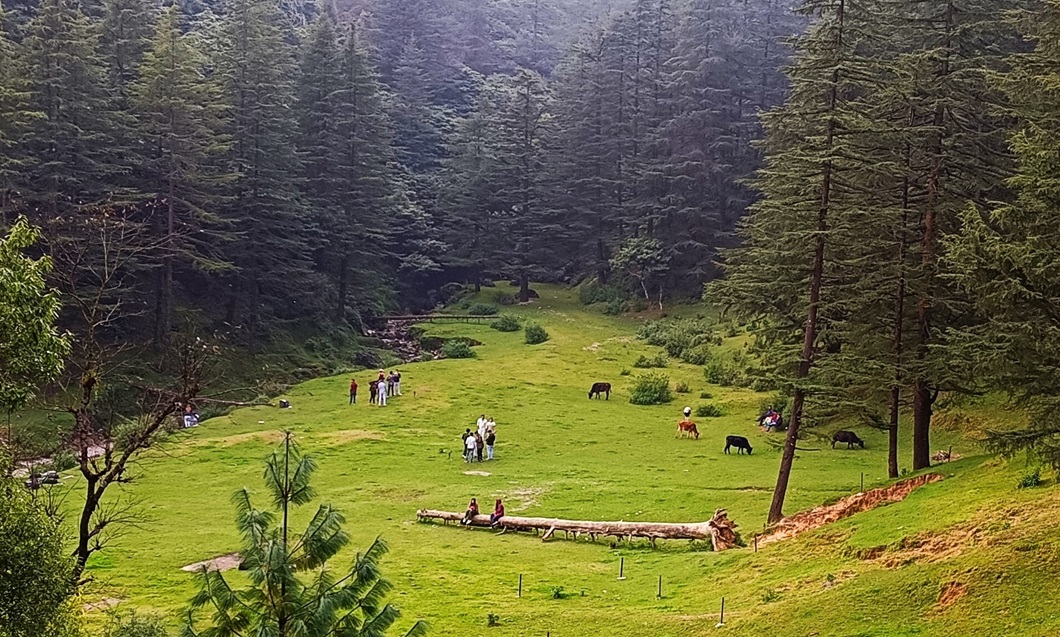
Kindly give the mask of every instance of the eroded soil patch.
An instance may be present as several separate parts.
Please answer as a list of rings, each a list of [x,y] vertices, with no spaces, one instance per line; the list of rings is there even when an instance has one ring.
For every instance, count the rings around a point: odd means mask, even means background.
[[[225,571],[237,568],[242,560],[240,553],[231,553],[208,560],[194,563],[182,567],[181,571],[192,572],[198,572],[204,567],[210,571]]]
[[[902,501],[918,488],[944,479],[938,474],[925,474],[884,487],[846,497],[833,504],[826,505],[790,516],[778,523],[766,534],[759,537],[758,544],[761,545],[792,538],[808,531],[814,530],[854,515],[883,505]]]

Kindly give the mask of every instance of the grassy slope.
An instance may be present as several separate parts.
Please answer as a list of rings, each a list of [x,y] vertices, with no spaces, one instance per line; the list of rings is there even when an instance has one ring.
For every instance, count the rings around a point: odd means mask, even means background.
[[[637,323],[584,311],[569,292],[543,286],[543,301],[514,311],[544,324],[553,337],[546,345],[523,345],[521,333],[501,334],[481,325],[432,325],[431,334],[470,336],[484,342],[477,360],[433,362],[402,367],[406,395],[384,409],[345,405],[348,376],[309,381],[289,393],[294,409],[248,408],[207,422],[159,456],[143,461],[143,475],[129,491],[144,500],[150,522],[129,532],[92,563],[92,573],[105,584],[105,594],[160,611],[178,610],[191,593],[190,578],[180,566],[238,549],[228,497],[239,486],[260,487],[261,458],[271,451],[278,429],[291,428],[320,461],[317,491],[347,514],[354,550],[382,534],[393,548],[386,566],[406,619],[427,618],[435,635],[616,635],[699,635],[713,630],[720,597],[728,598],[727,632],[737,635],[910,635],[995,635],[1052,635],[1060,629],[1058,590],[1048,584],[1060,565],[1048,522],[1060,508],[1057,491],[1015,492],[1017,469],[973,456],[942,469],[954,477],[916,492],[908,501],[864,514],[803,538],[761,550],[712,554],[675,542],[652,551],[641,545],[611,549],[604,543],[555,541],[415,523],[416,508],[462,509],[471,495],[487,506],[495,496],[504,496],[510,513],[598,519],[701,521],[723,506],[748,536],[764,521],[779,455],[752,424],[760,395],[706,386],[699,368],[674,364],[666,373],[691,384],[694,392],[665,407],[633,407],[627,400],[629,382],[618,373],[647,348],[630,337]],[[869,486],[885,476],[884,435],[868,431],[868,451],[800,453],[787,510],[794,511],[856,491],[862,471]],[[498,420],[498,462],[470,467],[492,473],[488,477],[465,475],[458,434],[484,411]],[[711,391],[730,415],[701,422],[701,441],[674,440],[673,429],[683,404],[696,405],[701,390]],[[942,560],[912,559],[896,548],[919,532],[960,547]],[[749,436],[756,451],[751,457],[722,455],[724,436],[735,433]],[[934,608],[944,583],[966,584],[967,595],[946,611]],[[588,386],[599,379],[614,383],[617,393],[610,401],[588,401]],[[940,435],[935,448],[952,444],[963,455],[976,453],[969,444]],[[625,556],[628,580],[616,582],[619,557]],[[502,617],[502,627],[486,629],[488,611]],[[567,599],[551,599],[554,585],[576,595]],[[664,598],[654,598],[658,575],[664,575]],[[524,598],[515,598],[519,573],[524,574]]]

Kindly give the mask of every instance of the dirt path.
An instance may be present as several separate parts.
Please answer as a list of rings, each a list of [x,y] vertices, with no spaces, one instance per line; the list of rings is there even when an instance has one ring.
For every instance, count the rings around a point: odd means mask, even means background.
[[[819,528],[856,514],[876,508],[883,505],[902,501],[915,490],[923,486],[944,479],[941,475],[931,473],[898,482],[890,486],[876,489],[846,497],[833,504],[822,506],[787,517],[758,539],[759,546],[792,538],[803,533]]]

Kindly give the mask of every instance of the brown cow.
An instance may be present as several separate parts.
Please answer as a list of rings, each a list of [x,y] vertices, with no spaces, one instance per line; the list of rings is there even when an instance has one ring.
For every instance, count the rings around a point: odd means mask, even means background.
[[[675,437],[683,435],[686,437],[691,436],[698,440],[699,436],[697,425],[693,422],[687,419],[686,419],[679,422]]]

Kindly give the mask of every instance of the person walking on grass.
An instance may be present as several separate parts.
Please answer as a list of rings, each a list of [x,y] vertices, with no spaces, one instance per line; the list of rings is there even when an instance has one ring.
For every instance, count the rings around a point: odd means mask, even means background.
[[[387,406],[387,388],[385,379],[377,382],[378,387],[377,394],[378,394],[379,406]]]
[[[387,392],[389,397],[393,397],[395,394],[395,380],[394,373],[390,371],[386,378],[387,388]]]
[[[477,446],[475,435],[469,430],[464,440],[465,448],[465,462],[471,463],[474,462]]]
[[[376,381],[369,381],[370,399],[370,405],[374,405],[377,401],[377,396],[378,386]]]
[[[487,460],[491,461],[495,459],[494,458],[495,432],[488,430],[484,441],[486,445],[487,455]]]
[[[476,443],[476,453],[477,461],[481,463],[483,460],[484,449],[485,445],[483,437],[476,431],[474,435]]]
[[[397,396],[402,396],[401,389],[401,373],[399,370],[395,372],[395,392]]]
[[[358,385],[355,379],[351,379],[349,390],[349,404],[352,405],[356,404],[357,393],[358,389]]]

